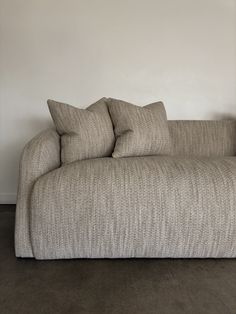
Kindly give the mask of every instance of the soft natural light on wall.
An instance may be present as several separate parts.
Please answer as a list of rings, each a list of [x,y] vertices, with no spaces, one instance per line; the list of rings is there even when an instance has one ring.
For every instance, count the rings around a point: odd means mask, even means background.
[[[111,96],[124,99],[142,105],[151,101],[164,100],[169,119],[219,119],[227,117],[236,117],[236,0],[230,0],[123,0],[119,1],[115,0],[42,0],[38,1],[26,0],[12,1],[2,0],[0,14],[0,38],[1,42],[0,57],[0,112],[1,116],[0,127],[0,202],[14,202],[17,186],[18,162],[23,145],[35,134],[50,125],[50,119],[46,104],[48,97],[84,107],[103,96]]]

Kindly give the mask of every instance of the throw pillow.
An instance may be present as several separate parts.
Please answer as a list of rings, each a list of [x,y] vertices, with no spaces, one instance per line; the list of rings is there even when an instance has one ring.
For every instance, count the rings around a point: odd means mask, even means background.
[[[106,98],[102,98],[90,106],[86,109],[82,109],[63,103],[52,100],[48,100],[48,106],[57,130],[61,137],[61,160],[63,164],[67,164],[77,160],[102,157],[111,156],[114,146],[115,139],[113,131],[113,128],[106,102]]]
[[[164,155],[170,153],[171,145],[169,132],[166,113],[164,106],[162,102],[158,102],[150,104],[144,107],[140,107],[121,100],[113,99],[109,99],[108,104],[109,111],[113,122],[116,139],[115,149],[112,155],[114,158],[121,157],[135,156],[154,155]]]

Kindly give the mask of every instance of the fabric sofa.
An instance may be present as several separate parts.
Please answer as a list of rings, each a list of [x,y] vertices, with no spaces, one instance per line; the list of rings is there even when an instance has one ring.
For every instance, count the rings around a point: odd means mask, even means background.
[[[236,121],[225,120],[221,121],[168,121],[172,146],[170,155],[118,158],[106,157],[75,161],[61,166],[60,155],[60,135],[53,129],[46,130],[34,138],[26,145],[21,160],[15,231],[15,252],[17,257],[33,257],[37,259],[94,258],[166,257],[179,258],[236,257]]]

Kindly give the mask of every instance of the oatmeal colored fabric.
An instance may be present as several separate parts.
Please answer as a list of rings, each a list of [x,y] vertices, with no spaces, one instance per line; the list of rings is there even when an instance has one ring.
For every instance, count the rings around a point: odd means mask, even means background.
[[[192,121],[182,120],[178,120],[174,121],[168,121],[168,125],[171,137],[171,155],[194,156],[206,156],[210,157],[217,156],[236,156],[236,120],[203,121],[199,120]]]
[[[103,98],[98,101],[86,109],[80,109],[67,104],[62,103],[51,100],[48,100],[48,106],[57,130],[61,137],[61,161],[65,164],[78,160],[102,157],[111,156],[114,146],[115,137],[114,136],[112,123],[108,111],[105,98]]]
[[[154,155],[164,155],[169,153],[171,149],[171,145],[165,109],[162,102],[153,103],[144,107],[140,107],[117,99],[110,99],[108,102],[108,107],[114,126],[114,130],[116,138],[116,142],[113,154],[111,155],[115,158],[120,157]]]
[[[212,158],[147,156],[149,157],[111,158],[104,158],[80,161],[65,166],[39,178],[33,189],[31,201],[31,236],[34,255],[37,259],[88,258],[171,257],[177,258],[204,257],[236,257],[236,157]]]
[[[15,237],[16,256],[23,257],[52,258],[62,258],[96,256],[138,256],[149,257],[153,256],[216,257],[236,257],[235,238],[236,189],[235,185],[236,171],[236,121],[168,121],[172,144],[171,156],[124,158],[104,158],[80,161],[60,168],[60,138],[55,130],[47,130],[38,135],[27,144],[22,155],[20,166],[20,174],[16,214]],[[31,245],[33,240],[33,252]]]
[[[29,231],[30,228],[29,219],[31,212],[30,201],[32,189],[34,184],[40,176],[56,168],[60,167],[60,138],[56,131],[52,129],[45,130],[33,138],[25,147],[21,156],[18,189],[15,226],[15,252],[17,257],[33,257],[31,242]]]

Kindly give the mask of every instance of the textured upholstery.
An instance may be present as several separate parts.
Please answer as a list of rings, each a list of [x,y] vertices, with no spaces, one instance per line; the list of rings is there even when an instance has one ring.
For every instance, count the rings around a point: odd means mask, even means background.
[[[118,158],[105,158],[76,162],[56,170],[40,178],[36,183],[33,190],[31,202],[31,235],[34,256],[38,259],[79,258],[85,257],[92,258],[145,257],[236,257],[236,157],[215,158],[151,157]]]
[[[15,231],[15,252],[17,257],[33,257],[29,232],[29,218],[31,209],[30,208],[30,200],[32,188],[37,179],[44,174],[60,166],[60,138],[55,130],[49,129],[39,134],[30,141],[25,147],[23,151],[20,163],[20,169],[18,189],[16,214]]]
[[[113,127],[107,107],[106,98],[103,98],[98,101],[86,109],[81,109],[62,103],[51,100],[48,100],[49,109],[58,132],[61,136],[61,157],[62,163],[69,163],[78,160],[101,157],[111,156],[113,151],[115,138],[113,131]]]
[[[196,120],[194,121],[178,120],[176,121],[168,121],[168,124],[171,136],[172,144],[172,155],[193,156],[236,156],[236,120],[205,121]]]
[[[16,256],[43,258],[103,256],[146,256],[225,257],[236,257],[235,241],[236,233],[235,228],[236,198],[236,121],[168,121],[173,147],[171,157],[145,157],[113,159],[109,158],[82,161],[60,167],[60,139],[55,130],[47,130],[38,135],[25,146],[21,161],[16,217],[15,240]],[[199,156],[207,156],[211,158],[203,158]],[[31,247],[33,241],[33,252]]]
[[[166,113],[163,103],[159,102],[153,103],[143,107],[136,106],[132,104],[116,99],[109,99],[108,104],[109,111],[114,125],[114,130],[116,138],[116,143],[112,156],[116,158],[119,157],[139,156],[152,155],[165,155],[170,153],[171,145]]]

